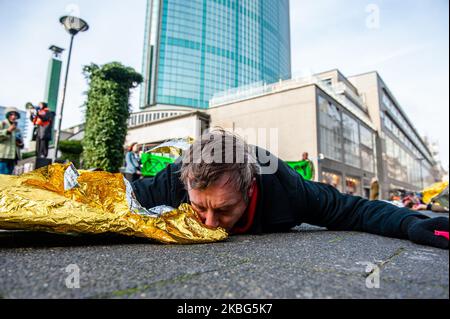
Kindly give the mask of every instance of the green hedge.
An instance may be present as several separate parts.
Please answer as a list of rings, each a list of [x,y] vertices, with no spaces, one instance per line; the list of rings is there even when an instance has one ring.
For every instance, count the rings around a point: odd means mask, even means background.
[[[67,153],[76,154],[80,155],[83,151],[82,141],[74,141],[66,140],[64,141],[60,141],[59,148],[60,151],[64,153]]]
[[[62,154],[59,159],[59,160],[72,162],[76,168],[81,168],[81,158],[83,151],[82,141],[71,141],[65,140],[67,141],[60,141],[59,148],[59,152],[60,150]]]
[[[129,67],[125,67],[120,63],[114,62],[101,66],[93,64],[84,67],[84,73],[89,82],[89,89],[87,93],[86,112],[85,116],[86,120],[85,135],[83,142],[84,151],[83,156],[86,168],[97,168],[114,173],[118,172],[123,163],[123,147],[127,133],[127,124],[130,113],[130,109],[129,100],[132,88],[136,88],[143,80],[142,76],[133,69]]]
[[[36,156],[36,152],[34,151],[30,151],[32,152],[25,152],[21,154],[23,160],[34,157]]]

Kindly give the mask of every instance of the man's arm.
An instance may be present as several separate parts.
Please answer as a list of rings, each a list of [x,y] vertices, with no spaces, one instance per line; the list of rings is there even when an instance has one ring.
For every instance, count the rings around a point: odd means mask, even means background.
[[[389,237],[409,239],[417,243],[430,245],[442,248],[448,248],[448,240],[433,235],[435,230],[441,230],[448,231],[448,219],[443,217],[435,219],[430,219],[422,214],[403,208],[399,208],[386,202],[380,201],[369,201],[360,197],[342,194],[332,186],[320,183],[304,181],[303,185],[306,196],[306,206],[307,210],[304,222],[325,227],[331,230],[338,230],[359,231],[371,233]]]
[[[448,213],[449,211],[449,210],[441,206],[436,204],[432,204],[431,207],[431,211],[436,212],[444,213]]]
[[[445,208],[439,205],[430,203],[430,204],[427,205],[423,204],[418,204],[414,206],[413,206],[412,210],[416,211],[425,210],[429,210],[435,212],[439,212],[446,213],[450,212]]]
[[[0,137],[2,137],[4,139],[8,139],[12,132],[16,130],[16,129],[15,125],[11,125],[8,127],[2,122],[0,122]]]
[[[133,186],[137,199],[143,207],[150,208],[162,205],[166,205],[174,207],[178,207],[182,203],[187,201],[187,194],[179,178],[180,174],[179,172],[181,165],[179,164],[171,164],[153,178],[145,178],[134,182]]]
[[[9,136],[10,134],[7,129],[2,129],[4,128],[0,129],[0,137],[3,137],[4,138]]]

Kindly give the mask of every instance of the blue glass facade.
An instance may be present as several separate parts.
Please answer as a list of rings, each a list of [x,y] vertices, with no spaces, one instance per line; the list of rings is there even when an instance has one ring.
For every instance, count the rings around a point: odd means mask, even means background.
[[[148,0],[147,21],[144,50],[143,69],[145,80],[141,93],[141,107],[159,104],[166,104],[200,108],[207,108],[210,100],[215,93],[258,82],[271,83],[291,77],[289,6],[289,0]]]

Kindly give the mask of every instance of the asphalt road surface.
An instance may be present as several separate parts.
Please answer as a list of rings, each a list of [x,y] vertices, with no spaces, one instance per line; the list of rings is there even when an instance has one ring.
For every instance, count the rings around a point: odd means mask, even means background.
[[[243,235],[230,237],[227,241],[213,244],[180,246],[155,244],[146,240],[117,236],[90,236],[74,237],[44,233],[0,231],[0,298],[160,298],[205,299],[329,298],[449,298],[449,251],[415,244],[408,241],[355,232],[333,232],[306,225],[287,233],[256,236]]]

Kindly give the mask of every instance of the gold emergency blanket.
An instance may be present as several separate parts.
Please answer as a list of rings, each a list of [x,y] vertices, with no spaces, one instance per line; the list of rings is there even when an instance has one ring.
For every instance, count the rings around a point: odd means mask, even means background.
[[[162,243],[173,244],[188,244],[217,242],[225,239],[229,236],[224,229],[220,228],[215,229],[209,228],[203,224],[194,210],[187,204],[182,204],[178,209],[163,207],[147,210],[141,207],[137,201],[129,183],[125,181],[122,175],[103,172],[78,171],[70,164],[54,164],[20,176],[12,176],[0,175],[0,229],[46,231],[69,234],[74,233],[96,234],[111,233],[148,238]]]
[[[194,142],[194,138],[188,137],[186,138],[176,139],[168,141],[157,146],[149,150],[148,152],[151,153],[169,154],[178,157],[182,155],[182,152],[188,150]]]

